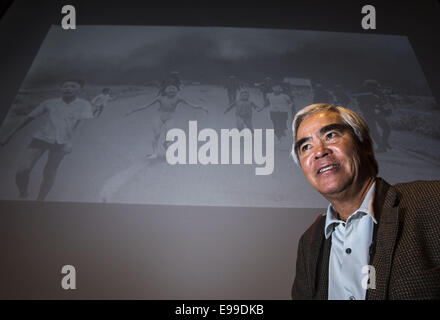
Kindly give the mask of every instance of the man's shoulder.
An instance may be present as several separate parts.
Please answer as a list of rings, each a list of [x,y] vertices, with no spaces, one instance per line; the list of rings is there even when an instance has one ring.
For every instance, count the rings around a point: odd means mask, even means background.
[[[61,103],[62,103],[62,98],[58,97],[53,97],[55,98],[50,98],[43,101],[42,101],[40,105],[47,105],[45,106],[52,105],[57,105]]]
[[[406,218],[407,217],[415,215],[420,218],[423,216],[429,217],[436,216],[436,217],[440,216],[440,181],[436,180],[437,181],[416,181],[412,182],[395,184],[393,187],[396,191],[398,196],[399,207],[404,210]]]
[[[394,184],[393,187],[404,190],[408,190],[413,189],[426,191],[435,190],[435,188],[440,188],[440,180],[419,180],[417,181],[416,181],[401,183]]]
[[[51,112],[56,109],[61,105],[62,105],[62,99],[59,97],[53,97],[55,98],[50,98],[42,101],[38,106],[37,109],[44,109],[49,112]]]
[[[418,181],[403,183],[399,183],[392,186],[397,190],[399,196],[399,200],[418,201],[428,201],[435,200],[440,204],[440,180],[435,180],[431,181]]]

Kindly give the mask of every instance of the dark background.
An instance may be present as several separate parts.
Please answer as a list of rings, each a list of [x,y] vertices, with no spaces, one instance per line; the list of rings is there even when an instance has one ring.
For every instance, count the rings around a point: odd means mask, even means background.
[[[293,280],[298,236],[322,209],[274,209],[117,205],[0,201],[0,251],[2,255],[0,266],[0,298],[126,298],[169,299],[288,299],[290,286]],[[265,2],[193,1],[2,1],[0,10],[5,12],[0,21],[0,120],[3,120],[50,26],[61,22],[61,9],[64,4],[75,5],[78,24],[219,26],[273,28],[408,35],[434,96],[440,102],[439,27],[439,1],[409,1],[405,2],[385,1],[270,1]],[[77,269],[77,290],[73,292],[61,290],[61,266],[72,263]],[[365,30],[361,29],[361,7],[366,4],[375,5],[377,15],[377,30]]]

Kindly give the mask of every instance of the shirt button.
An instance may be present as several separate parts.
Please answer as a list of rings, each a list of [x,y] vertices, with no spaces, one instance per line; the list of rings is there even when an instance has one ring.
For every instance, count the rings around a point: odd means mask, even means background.
[[[350,254],[352,250],[350,249],[352,248],[347,248],[346,251],[347,254]]]
[[[351,296],[350,295],[349,300],[355,300],[357,299],[353,296]]]

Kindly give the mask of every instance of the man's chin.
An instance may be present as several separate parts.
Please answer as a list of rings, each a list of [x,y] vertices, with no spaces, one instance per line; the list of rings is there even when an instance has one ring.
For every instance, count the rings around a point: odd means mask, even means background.
[[[322,194],[324,196],[329,195],[329,196],[337,194],[341,192],[345,189],[343,185],[337,184],[329,184],[321,186],[320,186],[317,188],[316,188],[318,192]]]

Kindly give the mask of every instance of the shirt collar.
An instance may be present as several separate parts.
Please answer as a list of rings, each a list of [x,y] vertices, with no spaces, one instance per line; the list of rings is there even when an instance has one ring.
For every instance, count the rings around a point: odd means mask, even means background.
[[[376,182],[374,182],[368,191],[362,203],[358,209],[350,215],[350,216],[347,220],[347,222],[356,216],[357,212],[370,217],[376,225],[378,223],[374,217],[374,213],[373,206],[375,186]],[[329,204],[327,210],[325,228],[325,236],[327,240],[334,230],[335,224],[343,223],[343,221],[339,219],[336,212],[331,204]]]

